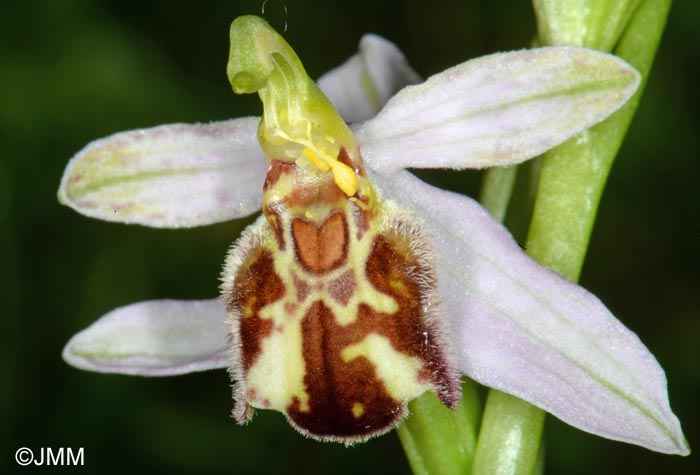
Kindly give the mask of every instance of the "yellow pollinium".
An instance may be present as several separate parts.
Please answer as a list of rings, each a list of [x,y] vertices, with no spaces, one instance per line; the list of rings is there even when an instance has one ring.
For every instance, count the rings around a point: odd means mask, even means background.
[[[352,168],[337,159],[342,149],[352,156],[356,156],[360,151],[352,133],[328,99],[308,76],[296,54],[283,38],[262,19],[254,16],[238,17],[232,24],[230,33],[231,47],[227,71],[234,93],[258,93],[265,108],[258,135],[261,145],[269,160],[281,160],[294,162],[311,171],[330,172],[336,185],[349,197],[358,193],[358,176]]]
[[[357,192],[358,186],[357,176],[351,168],[340,162],[335,162],[331,169],[335,183],[347,196],[352,196]]]
[[[343,163],[323,152],[318,150],[313,150],[307,147],[303,149],[302,154],[307,159],[321,171],[326,171],[330,170],[333,175],[334,180],[338,187],[348,196],[352,196],[358,191],[358,181],[357,176],[353,170]]]

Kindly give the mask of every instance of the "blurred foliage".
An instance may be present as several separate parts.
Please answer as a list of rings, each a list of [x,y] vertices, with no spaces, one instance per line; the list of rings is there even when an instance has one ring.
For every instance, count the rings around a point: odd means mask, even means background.
[[[113,307],[151,298],[210,298],[217,293],[219,269],[226,250],[249,220],[187,230],[170,231],[92,221],[60,206],[54,198],[66,160],[88,141],[119,131],[164,123],[206,121],[253,114],[260,109],[255,99],[233,96],[225,77],[229,22],[239,14],[261,13],[262,0],[189,2],[151,1],[4,1],[0,7],[0,235],[3,356],[0,410],[2,415],[0,471],[21,471],[12,458],[17,447],[85,447],[85,463],[92,473],[117,474],[125,471],[183,473],[409,473],[395,433],[352,448],[311,442],[296,434],[278,413],[260,412],[248,427],[239,427],[227,416],[232,406],[228,377],[223,371],[160,379],[91,374],[68,367],[59,356],[67,338]],[[693,89],[700,66],[699,3],[679,2],[673,8],[649,86],[609,181],[581,282],[596,294],[646,343],[667,371],[672,405],[681,420],[692,447],[700,447],[700,303],[700,261],[698,94]],[[525,0],[439,2],[362,0],[346,2],[269,0],[265,11],[273,26],[283,30],[314,77],[352,55],[363,32],[376,32],[396,42],[424,77],[471,57],[529,45],[535,28],[530,6]],[[671,457],[590,436],[548,417],[546,433],[546,473],[700,473],[697,457]],[[424,178],[473,195],[478,184],[478,173],[429,172]]]

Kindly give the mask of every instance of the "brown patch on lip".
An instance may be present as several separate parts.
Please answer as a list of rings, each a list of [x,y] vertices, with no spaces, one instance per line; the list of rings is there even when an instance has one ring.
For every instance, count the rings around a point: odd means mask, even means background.
[[[421,305],[421,294],[419,286],[414,276],[421,273],[413,256],[408,256],[398,253],[395,247],[386,236],[379,235],[375,238],[372,250],[366,264],[366,276],[375,289],[394,298],[398,304],[399,310],[392,319],[401,323],[385,327],[385,336],[389,337],[396,349],[408,355],[422,357],[427,360],[433,359],[429,356],[430,345],[425,340],[424,334],[427,330]],[[368,308],[361,311],[372,311]]]
[[[370,220],[370,212],[362,209],[355,205],[352,210],[352,214],[356,224],[356,237],[358,241],[362,239],[363,235],[369,230]]]
[[[302,303],[308,296],[312,290],[312,288],[309,283],[300,278],[296,275],[294,275],[294,283],[296,291],[296,298],[298,303]]]
[[[300,411],[299,401],[295,399],[286,411],[291,420],[305,432],[321,438],[326,437],[337,439],[359,439],[388,429],[397,423],[404,412],[404,403],[393,399],[386,391],[372,363],[364,357],[359,357],[347,362],[342,359],[341,352],[346,347],[361,340],[366,335],[359,327],[348,332],[346,327],[339,327],[331,310],[319,300],[310,307],[302,322],[303,350],[306,372],[304,379],[305,388],[309,398],[309,411]],[[359,416],[356,406],[360,402],[364,410]]]
[[[343,212],[335,212],[325,220],[322,224],[318,225],[314,221],[296,217],[292,222],[292,233],[297,259],[306,270],[315,274],[322,274],[337,268],[347,260],[348,236],[347,224]]]
[[[290,209],[297,208],[308,208],[321,203],[327,203],[335,205],[342,203],[348,198],[341,189],[336,185],[330,172],[319,173],[315,176],[311,178],[300,172],[296,176],[293,188],[291,193],[284,197],[284,202]]]
[[[261,248],[256,248],[247,256],[247,260],[241,265],[235,278],[232,291],[226,303],[228,311],[240,315],[240,333],[242,364],[245,371],[250,368],[261,351],[262,341],[273,331],[273,321],[260,318],[259,312],[265,306],[282,298],[285,290],[284,283],[274,270],[274,263],[271,253]]]
[[[293,163],[280,160],[273,160],[269,165],[265,181],[263,187],[263,191],[266,191],[275,185],[283,173],[295,173],[297,170],[297,166]]]
[[[340,151],[338,157],[338,161],[344,164],[352,169],[357,175],[362,176],[367,176],[360,160],[356,162],[352,159],[344,147]]]
[[[423,268],[411,251],[408,237],[394,233],[390,235],[379,235],[375,238],[372,250],[367,262],[365,271],[368,279],[375,289],[394,298],[400,309],[375,331],[389,338],[394,348],[403,353],[421,359],[425,365],[420,375],[427,378],[436,388],[441,401],[451,408],[454,404],[454,391],[452,376],[439,338],[427,320],[423,305],[433,303],[424,301],[429,293],[427,288],[435,285],[431,278],[424,278],[432,275],[428,269]],[[366,320],[365,314],[372,314],[373,310],[365,305],[361,305],[359,311],[359,321]]]
[[[331,281],[328,288],[329,293],[332,298],[344,306],[346,306],[356,290],[357,285],[355,281],[354,273],[352,269],[350,269],[337,278]]]

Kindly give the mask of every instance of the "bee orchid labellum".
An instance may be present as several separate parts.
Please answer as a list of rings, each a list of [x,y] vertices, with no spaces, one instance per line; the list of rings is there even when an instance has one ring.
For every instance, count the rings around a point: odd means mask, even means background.
[[[235,93],[258,93],[265,108],[257,135],[269,162],[263,190],[263,215],[244,232],[227,257],[222,278],[233,350],[234,418],[243,424],[252,417],[254,408],[281,410],[298,430],[312,438],[353,443],[394,429],[405,414],[407,402],[428,390],[435,391],[444,404],[453,408],[461,398],[458,374],[451,365],[445,343],[441,307],[437,295],[431,239],[415,216],[377,193],[364,170],[357,141],[331,104],[306,73],[295,53],[264,21],[256,17],[241,17],[232,23],[228,74]]]

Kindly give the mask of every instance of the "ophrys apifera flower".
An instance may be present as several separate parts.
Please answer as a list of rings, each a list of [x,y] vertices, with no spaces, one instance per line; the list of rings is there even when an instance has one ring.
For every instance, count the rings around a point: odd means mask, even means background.
[[[62,201],[88,216],[158,227],[197,226],[245,216],[262,207],[263,215],[245,231],[227,257],[223,273],[223,299],[201,302],[152,301],[119,308],[70,340],[63,355],[72,364],[90,370],[150,375],[173,374],[229,366],[234,380],[235,419],[247,422],[256,407],[280,410],[301,432],[319,439],[350,443],[389,431],[403,418],[407,401],[433,390],[448,407],[459,400],[458,372],[529,401],[573,425],[596,434],[675,454],[688,451],[678,422],[669,407],[663,370],[634,334],[624,327],[594,295],[543,267],[524,254],[505,229],[472,199],[424,184],[405,169],[411,167],[478,168],[516,164],[537,155],[607,117],[630,97],[639,83],[637,72],[615,57],[580,48],[556,47],[496,54],[461,64],[390,96],[397,88],[418,80],[397,51],[378,38],[365,39],[363,53],[319,81],[331,100],[308,78],[296,54],[262,19],[244,16],[233,23],[228,74],[235,92],[259,94],[264,106],[263,119],[241,119],[205,125],[172,125],[117,134],[90,144],[68,164],[59,194]],[[351,127],[335,111],[331,99],[342,109],[353,104]]]

